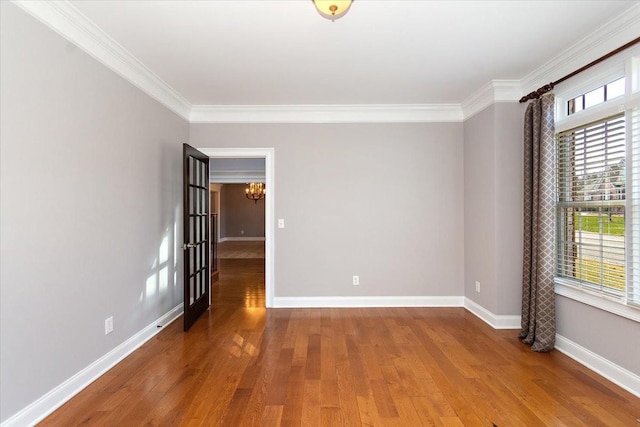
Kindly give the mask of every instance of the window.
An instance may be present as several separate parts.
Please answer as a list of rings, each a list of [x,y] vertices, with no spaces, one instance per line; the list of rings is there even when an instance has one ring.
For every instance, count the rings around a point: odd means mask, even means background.
[[[625,78],[623,77],[604,85],[603,85],[571,99],[567,100],[567,115],[571,115],[575,113],[615,98],[624,95],[625,91]]]
[[[558,276],[575,281],[582,286],[618,297],[623,297],[626,289],[625,256],[625,190],[626,184],[625,163],[626,159],[625,138],[625,114],[618,115],[559,133],[557,137],[558,170],[557,183],[557,205],[558,225],[557,254]]]
[[[631,120],[630,133],[628,144],[630,148],[629,174],[627,182],[630,183],[628,190],[628,202],[629,217],[627,223],[628,227],[627,234],[627,243],[629,251],[628,258],[628,284],[627,293],[629,302],[640,306],[640,102],[636,102],[636,106],[627,113]]]
[[[556,240],[557,282],[584,290],[591,294],[640,308],[640,94],[631,94],[631,86],[623,77],[585,92],[566,101],[567,117],[560,125],[556,136],[557,150],[557,192],[556,196],[557,236]],[[592,114],[573,114],[597,104],[605,104]],[[633,318],[640,318],[634,313]]]

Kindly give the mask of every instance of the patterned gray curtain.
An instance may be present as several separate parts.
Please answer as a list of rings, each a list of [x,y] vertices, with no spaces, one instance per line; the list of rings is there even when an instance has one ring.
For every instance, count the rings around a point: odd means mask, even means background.
[[[532,350],[543,352],[550,351],[554,348],[556,331],[555,310],[555,296],[553,279],[555,271],[555,173],[554,95],[549,93],[530,102],[525,112],[524,141],[524,231],[522,312],[520,339],[532,346]]]

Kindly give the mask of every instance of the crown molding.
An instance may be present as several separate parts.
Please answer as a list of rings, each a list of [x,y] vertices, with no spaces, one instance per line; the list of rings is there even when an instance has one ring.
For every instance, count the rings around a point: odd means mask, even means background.
[[[192,123],[408,123],[431,122],[463,122],[462,108],[457,104],[430,104],[418,105],[389,104],[387,105],[267,105],[261,106],[255,105],[233,106],[203,105],[194,105],[188,120]]]
[[[520,80],[492,80],[484,86],[477,92],[466,100],[461,105],[464,121],[493,104],[499,102],[517,102],[522,95],[522,90]]]
[[[558,79],[587,64],[636,38],[640,27],[640,2],[603,25],[587,36],[524,77],[521,81],[523,93],[528,93],[542,86]]]
[[[29,1],[15,0],[15,4],[102,63],[162,104],[187,120],[192,106],[189,102],[107,34],[93,22],[67,1]]]
[[[14,0],[15,4],[76,45],[156,100],[191,123],[395,123],[462,122],[496,102],[515,102],[524,94],[558,78],[637,37],[637,29],[640,25],[640,3],[627,10],[520,80],[492,80],[461,104],[319,105],[193,105],[67,1]]]

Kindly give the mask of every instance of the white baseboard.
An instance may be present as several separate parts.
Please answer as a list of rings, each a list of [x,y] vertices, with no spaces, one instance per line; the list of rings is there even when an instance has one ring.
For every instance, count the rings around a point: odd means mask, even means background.
[[[378,307],[463,307],[464,297],[458,296],[414,296],[416,297],[382,296],[356,297],[274,297],[274,308],[355,308]]]
[[[520,315],[495,315],[470,299],[460,296],[413,296],[409,297],[389,296],[372,296],[368,297],[274,297],[274,308],[355,308],[378,307],[463,307],[475,315],[495,329],[519,329],[521,319]]]
[[[555,349],[561,352],[624,389],[640,398],[640,376],[618,365],[580,345],[562,336],[557,334],[556,337]]]
[[[1,427],[33,426],[57,409],[122,360],[162,330],[158,325],[166,326],[182,315],[183,304],[181,303],[152,323],[108,353],[35,401],[2,423]]]
[[[228,241],[265,241],[265,237],[227,237],[223,238],[219,238],[218,243],[220,243]]]
[[[470,299],[465,297],[464,300],[464,307],[493,328],[496,329],[521,329],[521,315],[497,315],[491,312]]]

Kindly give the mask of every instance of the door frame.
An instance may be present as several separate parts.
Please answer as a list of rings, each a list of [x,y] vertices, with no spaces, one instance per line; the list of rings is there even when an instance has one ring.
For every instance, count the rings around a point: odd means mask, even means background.
[[[214,197],[216,213],[218,214],[218,218],[221,218],[220,217],[220,201],[221,187],[224,184],[218,183],[212,183],[210,182],[210,192],[213,191],[215,192],[215,197]],[[221,230],[221,221],[218,219],[216,229],[216,243],[219,243]],[[212,184],[220,187],[216,190],[212,190],[211,188]],[[211,211],[212,207],[210,207]]]
[[[275,150],[272,146],[267,148],[196,148],[210,158],[265,158],[265,183],[266,187],[265,204],[265,306],[272,309],[275,291],[274,270],[274,252],[275,222],[274,218],[275,208],[275,179],[274,160]]]

